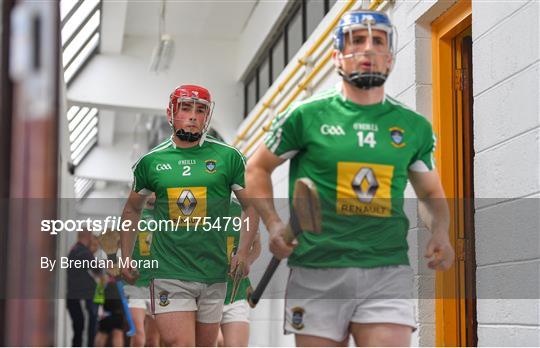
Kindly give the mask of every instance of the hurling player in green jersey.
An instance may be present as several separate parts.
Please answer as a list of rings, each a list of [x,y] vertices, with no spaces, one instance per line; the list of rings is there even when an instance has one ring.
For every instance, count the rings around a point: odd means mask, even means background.
[[[134,347],[149,346],[159,346],[160,340],[155,321],[152,316],[149,284],[152,277],[151,270],[143,268],[138,269],[139,275],[134,285],[126,284],[124,287],[124,291],[128,300],[128,306],[132,316],[135,327],[135,333],[130,340],[130,345]],[[136,238],[134,249],[132,256],[133,260],[144,260],[151,259],[150,249],[152,238],[152,232],[149,228],[143,229],[143,225]],[[155,201],[155,194],[151,194],[146,201],[144,210],[142,212],[141,219],[147,223],[154,220],[153,212]]]
[[[430,268],[445,271],[453,265],[454,252],[448,237],[449,214],[444,192],[433,161],[434,139],[431,125],[425,118],[385,95],[384,84],[394,62],[396,46],[394,29],[387,15],[381,12],[359,10],[344,14],[335,31],[333,63],[343,82],[336,88],[292,105],[274,120],[269,134],[250,160],[247,171],[247,185],[270,235],[270,249],[277,258],[288,258],[291,272],[286,291],[285,332],[295,334],[298,346],[333,346],[347,344],[349,335],[353,336],[357,345],[406,346],[410,344],[411,334],[415,327],[414,304],[412,299],[413,277],[407,254],[408,220],[403,210],[404,190],[409,179],[418,197],[427,207],[432,235],[426,251]],[[322,215],[322,234],[302,233],[297,243],[287,245],[282,236],[285,226],[273,206],[271,172],[288,158],[291,162],[289,172],[289,196],[293,192],[295,179],[305,176],[313,180],[321,197]]]
[[[248,277],[241,280],[234,299],[232,298],[233,281],[233,277],[228,277],[227,284],[227,291],[221,324],[220,336],[218,339],[218,346],[233,347],[247,347],[249,340],[249,315],[250,309],[247,300],[247,292],[251,285]],[[239,234],[235,228],[229,228],[227,235],[227,252],[230,261],[238,248]],[[260,236],[258,232],[249,251],[248,261],[250,265],[259,257],[261,250]],[[233,199],[231,203],[230,212],[230,217],[241,217],[241,208],[237,201]]]
[[[248,255],[256,230],[259,221],[249,213],[255,211],[249,204],[244,184],[245,159],[237,149],[206,135],[212,114],[213,104],[209,91],[201,86],[184,85],[175,89],[170,95],[167,116],[173,132],[171,137],[140,158],[133,167],[134,183],[122,215],[122,219],[131,221],[131,226],[137,226],[146,196],[154,192],[156,196],[154,215],[159,227],[153,234],[151,249],[152,263],[150,288],[152,310],[163,343],[168,346],[213,346],[216,341],[225,297],[228,268],[226,249],[226,231],[232,219],[228,215],[231,193],[234,192],[248,216],[241,224],[233,224],[240,232],[239,250],[230,264],[233,269],[239,264],[244,264],[244,275],[249,271]],[[121,232],[122,255],[131,255],[137,231],[128,229]],[[134,282],[136,277],[131,263],[122,269],[122,276],[129,282]]]

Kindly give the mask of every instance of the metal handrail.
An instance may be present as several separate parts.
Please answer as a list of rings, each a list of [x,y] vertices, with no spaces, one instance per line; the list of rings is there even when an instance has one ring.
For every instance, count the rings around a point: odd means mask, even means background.
[[[306,89],[307,84],[317,75],[322,68],[330,59],[332,55],[332,51],[328,51],[324,57],[309,74],[305,79],[296,86],[296,89],[293,93],[289,98],[285,104],[279,111],[281,114],[291,104],[302,91]],[[268,131],[274,118],[272,118],[269,122],[260,129],[256,136],[251,140],[244,150],[243,149],[244,154],[247,154],[250,148],[257,143],[258,140],[262,137],[264,133]]]
[[[301,58],[295,67],[287,76],[285,81],[281,83],[268,101],[263,103],[261,110],[258,112],[242,132],[234,141],[235,146],[242,140],[262,114],[271,104],[274,98],[283,90],[285,85],[292,79],[302,65],[306,65],[306,62],[313,53],[317,50],[337,24],[341,17],[357,1],[351,0],[341,10],[338,16],[333,20],[331,24],[319,38],[314,45],[302,59]],[[320,71],[328,62],[332,55],[332,50],[329,50],[302,82],[295,86],[295,90],[278,112],[278,114],[286,110],[289,105],[295,100],[302,91],[306,89],[308,84]],[[247,155],[249,151],[269,129],[273,120],[277,116],[274,116],[265,124],[242,151]],[[377,9],[384,0],[374,0],[369,4],[369,9]]]

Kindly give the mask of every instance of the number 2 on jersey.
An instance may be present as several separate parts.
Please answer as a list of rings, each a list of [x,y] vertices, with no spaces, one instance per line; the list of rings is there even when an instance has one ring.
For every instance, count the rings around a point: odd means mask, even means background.
[[[191,167],[186,165],[184,167],[183,165],[183,170],[182,175],[185,176],[190,176],[191,174]]]
[[[364,147],[364,144],[368,144],[371,148],[374,148],[376,144],[376,142],[374,136],[374,132],[368,132],[364,137],[364,133],[363,131],[359,131],[358,133],[357,131],[358,140],[358,144],[360,147]]]

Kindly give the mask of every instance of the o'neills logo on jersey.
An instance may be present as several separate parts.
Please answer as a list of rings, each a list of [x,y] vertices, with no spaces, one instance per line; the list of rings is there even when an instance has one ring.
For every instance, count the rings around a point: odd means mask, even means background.
[[[163,164],[161,163],[156,165],[156,170],[159,171],[168,170],[172,170],[172,166],[169,164],[167,163]]]
[[[333,135],[338,136],[345,135],[345,132],[341,126],[337,125],[331,125],[323,124],[320,129],[321,134],[326,135]]]

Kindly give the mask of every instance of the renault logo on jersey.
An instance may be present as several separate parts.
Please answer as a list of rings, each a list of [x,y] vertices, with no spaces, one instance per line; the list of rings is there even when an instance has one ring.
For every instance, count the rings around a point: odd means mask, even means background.
[[[355,176],[352,183],[352,187],[356,194],[359,200],[364,203],[371,203],[377,191],[379,184],[372,169],[363,166]]]
[[[320,129],[321,134],[326,135],[337,135],[342,136],[340,135],[345,135],[345,131],[343,129],[340,125],[331,125],[323,124]]]
[[[156,165],[156,170],[159,171],[168,170],[172,170],[172,166],[170,164],[166,163],[165,164],[161,163]]]
[[[192,214],[197,204],[197,200],[193,194],[190,190],[186,190],[182,191],[177,201],[177,204],[179,208],[184,215],[188,216]]]

